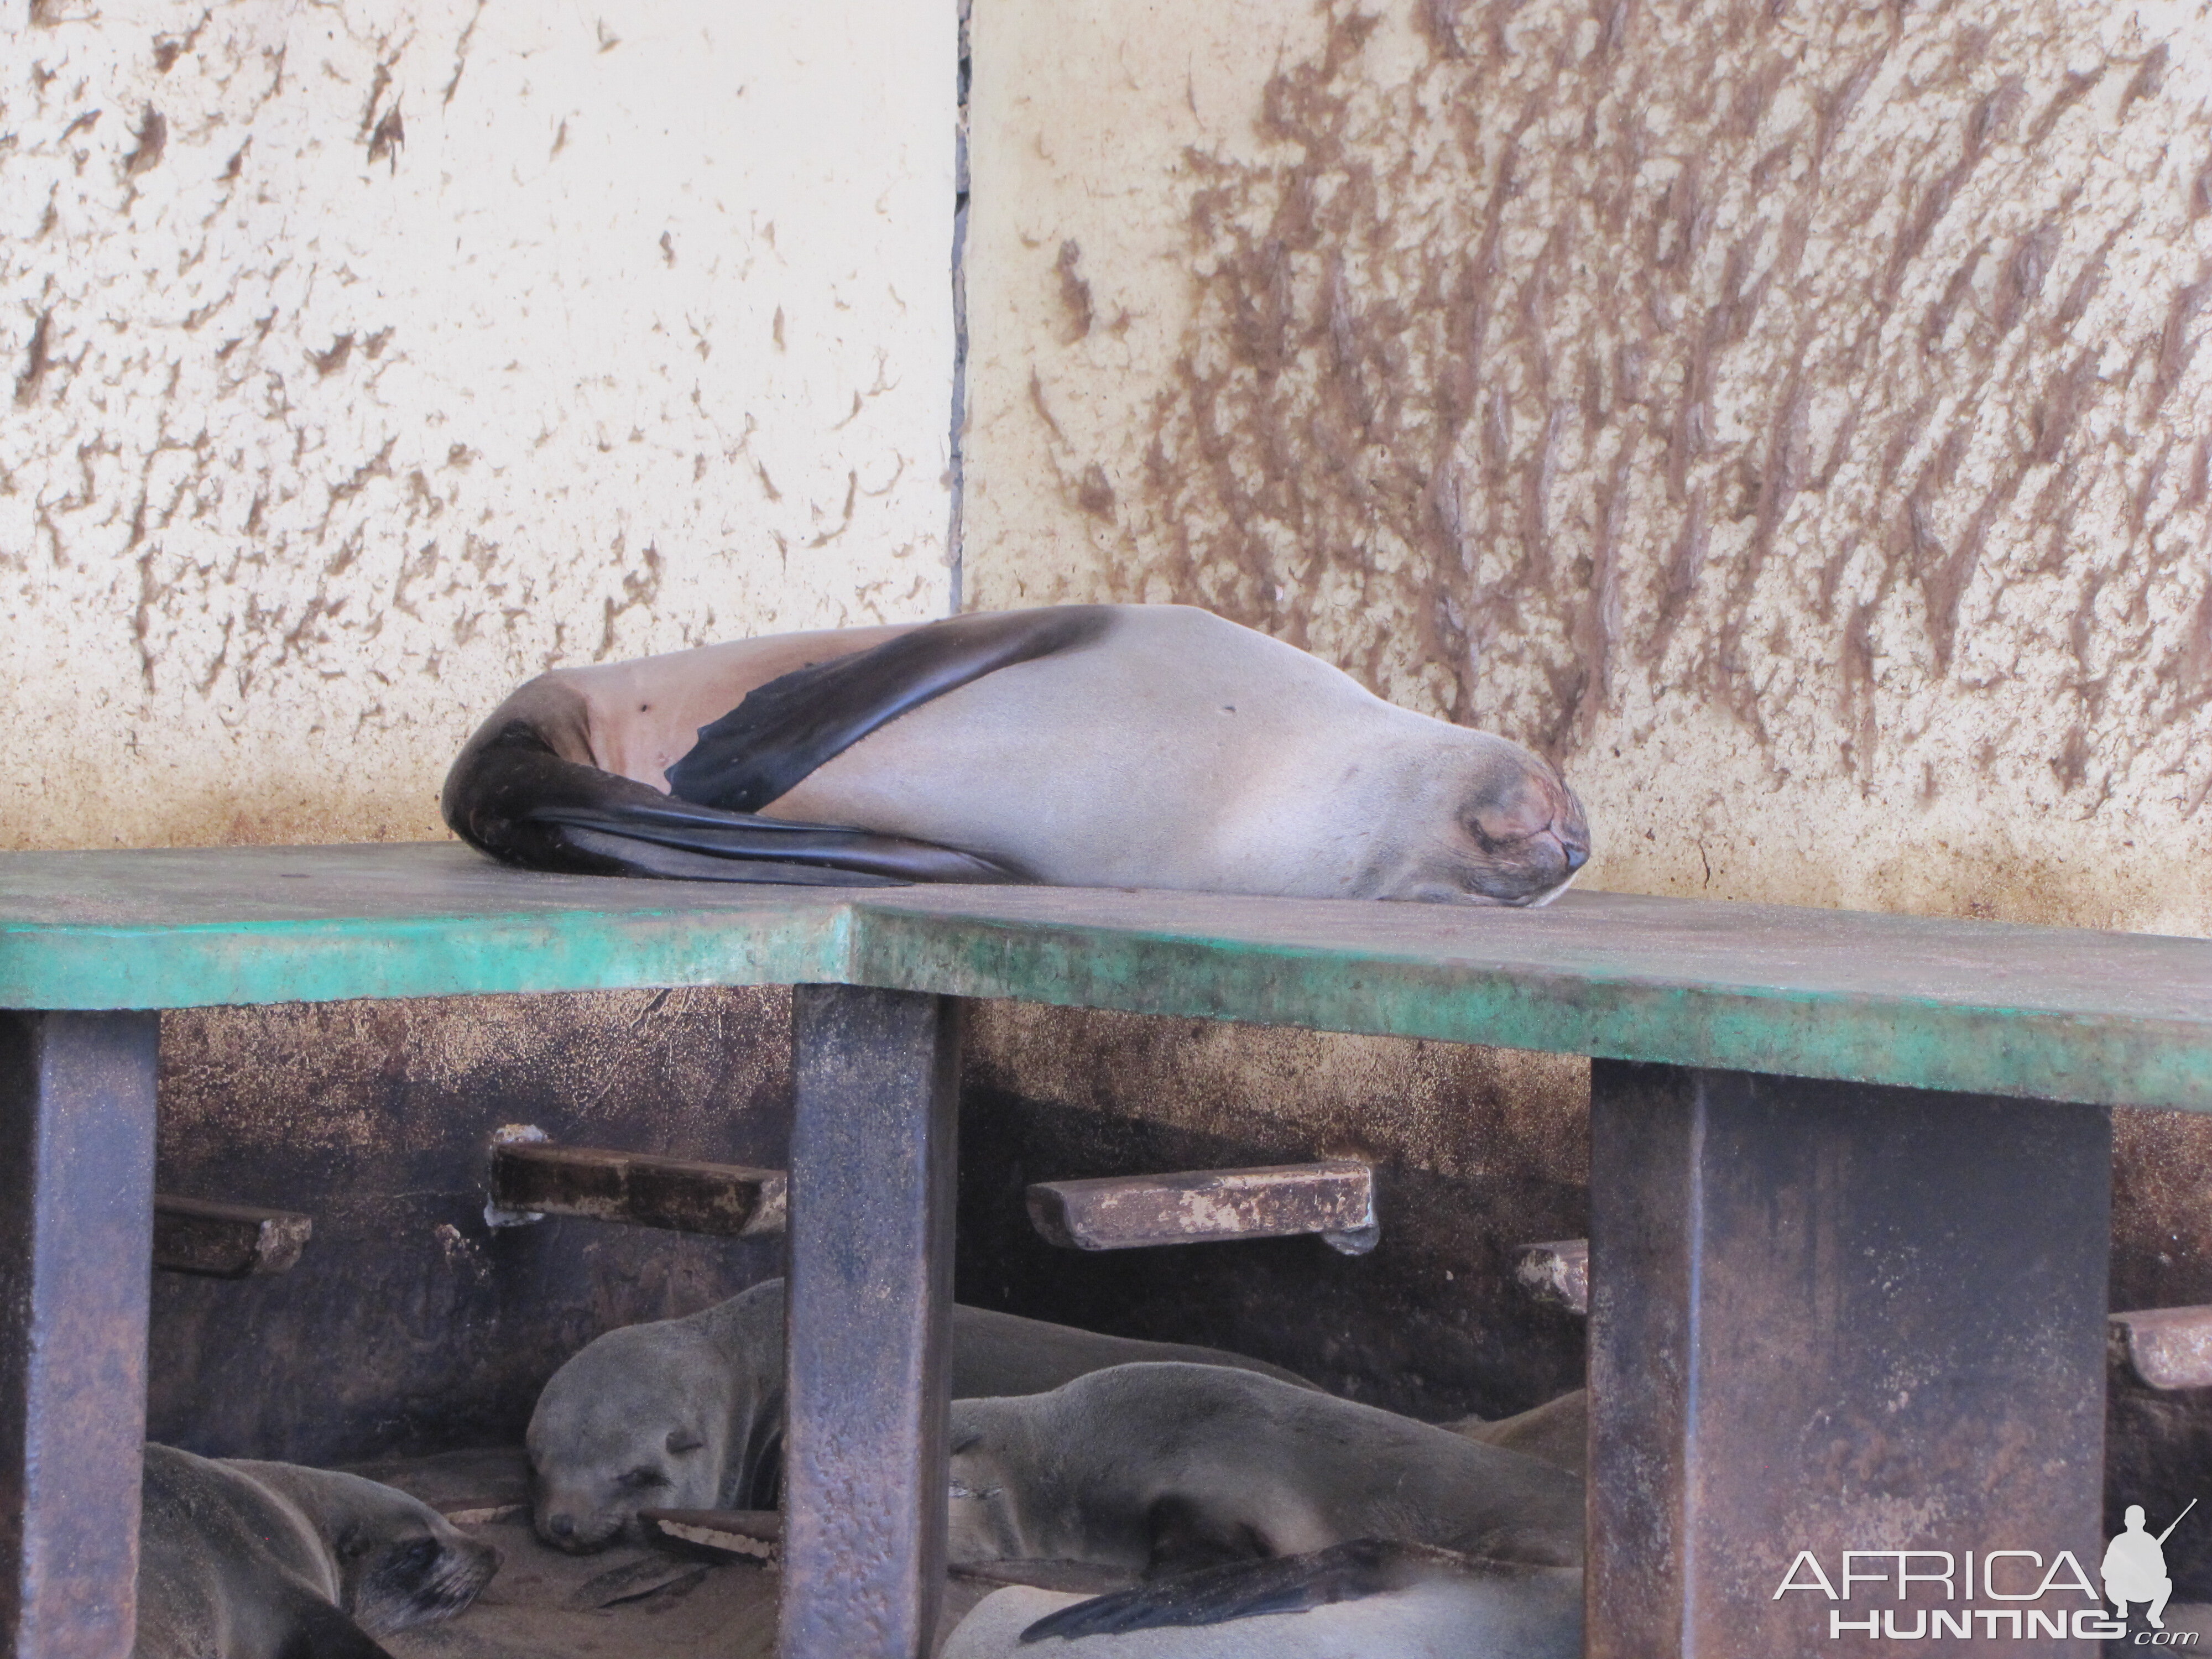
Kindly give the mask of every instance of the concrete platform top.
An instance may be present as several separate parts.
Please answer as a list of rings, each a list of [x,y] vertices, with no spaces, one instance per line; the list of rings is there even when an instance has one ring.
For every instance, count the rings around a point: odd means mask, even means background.
[[[554,876],[506,870],[453,843],[0,854],[0,1007],[65,1009],[142,1008],[672,985],[838,982],[2099,1103],[2212,1109],[2212,940],[1596,893],[1528,910],[1035,887],[791,888]]]

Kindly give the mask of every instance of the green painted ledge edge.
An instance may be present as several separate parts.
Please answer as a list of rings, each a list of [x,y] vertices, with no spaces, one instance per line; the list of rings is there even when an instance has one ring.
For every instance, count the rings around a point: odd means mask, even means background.
[[[2192,1023],[2142,1018],[2118,1025],[2055,1012],[1888,995],[1686,987],[1624,975],[1473,968],[1328,949],[915,911],[843,897],[753,911],[653,908],[219,923],[183,927],[83,926],[0,927],[0,1007],[58,1009],[154,1008],[678,986],[845,983],[963,996],[1459,1042],[1949,1091],[2106,1104],[2212,1111],[2212,1031]]]
[[[1902,997],[1737,988],[1706,990],[1623,975],[1476,969],[1341,953],[1320,947],[1251,945],[1032,923],[949,919],[881,909],[865,915],[853,934],[850,982],[954,995],[1592,1055],[1597,1057],[2097,1104],[2212,1110],[2212,1035],[2197,1024],[2143,1019],[2117,1029],[2062,1013]]]
[[[142,1009],[678,986],[839,982],[848,957],[852,911],[842,904],[775,913],[676,911],[561,911],[441,918],[293,920],[155,927],[87,926],[0,929],[0,1006],[47,1009]]]

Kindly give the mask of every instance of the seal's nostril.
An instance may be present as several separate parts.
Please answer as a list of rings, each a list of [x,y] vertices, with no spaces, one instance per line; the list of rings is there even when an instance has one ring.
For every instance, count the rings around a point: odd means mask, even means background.
[[[1589,854],[1588,847],[1580,842],[1568,840],[1563,843],[1566,867],[1570,874],[1577,871],[1587,862]]]
[[[574,1522],[571,1516],[564,1513],[554,1516],[548,1521],[548,1528],[555,1536],[564,1539],[573,1536],[574,1530]]]

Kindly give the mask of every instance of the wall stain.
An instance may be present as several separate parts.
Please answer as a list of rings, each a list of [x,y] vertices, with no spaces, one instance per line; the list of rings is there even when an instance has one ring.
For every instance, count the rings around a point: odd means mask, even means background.
[[[933,152],[902,143],[857,150],[854,190],[793,202],[810,240],[781,255],[755,210],[783,137],[727,94],[730,46],[680,29],[605,54],[591,16],[549,22],[462,0],[270,9],[190,3],[145,23],[61,3],[0,55],[0,200],[9,210],[0,262],[0,604],[32,645],[9,684],[18,730],[5,762],[8,847],[221,841],[249,831],[313,839],[438,835],[436,781],[471,724],[515,683],[560,660],[672,649],[744,631],[924,617],[942,606],[944,529],[943,490],[921,461],[942,441],[942,398],[930,391],[951,327],[889,276],[949,235],[950,208],[902,187]],[[902,35],[822,75],[813,106],[920,100]],[[854,238],[899,255],[856,268],[842,248]],[[545,143],[564,118],[573,140],[550,169]],[[652,245],[665,231],[684,257],[670,265]],[[823,439],[860,386],[851,424]]]
[[[366,155],[367,161],[372,165],[380,160],[388,160],[391,171],[396,174],[399,150],[404,143],[404,129],[399,104],[396,101],[379,119],[369,137]]]
[[[1091,285],[1078,273],[1081,252],[1079,243],[1072,239],[1062,242],[1056,259],[1060,299],[1066,317],[1063,339],[1071,343],[1089,336],[1094,322],[1094,307]]]
[[[167,124],[165,118],[149,103],[144,108],[139,125],[133,131],[134,147],[123,159],[123,171],[126,178],[134,178],[150,170],[160,163],[166,148],[167,138]]]
[[[1768,8],[1710,0],[1619,6],[1435,1],[1378,13],[1336,3],[1261,82],[1246,133],[1233,115],[1181,151],[1170,211],[1130,233],[1188,270],[1184,312],[1140,410],[1093,389],[1123,371],[1114,343],[1072,326],[1066,252],[1048,264],[1059,341],[1027,355],[1036,432],[1072,527],[1042,551],[971,555],[973,604],[1095,599],[1196,603],[1325,655],[1393,700],[1521,737],[1576,769],[1668,739],[1692,709],[1768,789],[1833,785],[1928,811],[1985,799],[1969,751],[2001,725],[2014,745],[1994,759],[2021,812],[2094,819],[2121,800],[2179,823],[2207,724],[2198,617],[2212,598],[2203,447],[2212,398],[2198,351],[2212,254],[2191,233],[2205,158],[2201,87],[2174,74],[2166,46],[2097,37],[2085,15],[2038,4],[1987,22],[1954,6]],[[1073,250],[1098,227],[1071,205],[1042,245]],[[1085,480],[1117,486],[1110,515]]]
[[[40,386],[51,365],[49,352],[53,312],[49,307],[39,313],[27,348],[25,366],[15,382],[15,399],[18,405],[27,405],[37,398]]]

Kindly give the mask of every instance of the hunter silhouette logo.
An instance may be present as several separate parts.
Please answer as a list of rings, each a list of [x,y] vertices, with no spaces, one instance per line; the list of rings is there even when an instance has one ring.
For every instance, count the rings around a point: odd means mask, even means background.
[[[1833,1573],[1813,1550],[1798,1550],[1771,1595],[1775,1601],[1800,1594],[1825,1602],[1828,1640],[1844,1641],[1855,1635],[1889,1644],[1960,1640],[2126,1642],[2130,1649],[2195,1648],[2203,1636],[2199,1629],[2168,1630],[2163,1618],[2174,1588],[2166,1565],[2163,1546],[2198,1502],[2193,1498],[2160,1534],[2148,1532],[2144,1508],[2132,1504],[2124,1512],[2124,1530],[2111,1539],[2101,1563],[2102,1594],[2073,1550],[2043,1551],[2017,1547],[1958,1552],[1931,1548],[1844,1549],[1836,1553]],[[2130,1632],[2130,1606],[2146,1607],[2147,1627]]]
[[[2145,1511],[2141,1505],[2130,1505],[2124,1512],[2124,1531],[2111,1539],[2100,1569],[2106,1597],[2112,1603],[2117,1618],[2126,1620],[2130,1603],[2148,1603],[2148,1621],[2154,1630],[2164,1629],[2163,1612],[2173,1589],[2163,1557],[2163,1544],[2197,1502],[2194,1498],[2164,1531],[2154,1536],[2145,1531]]]

